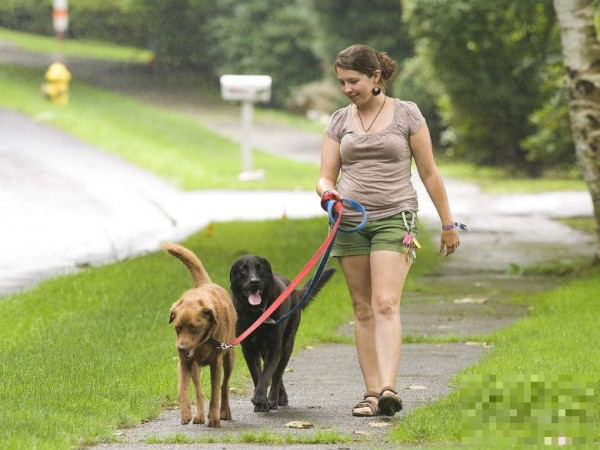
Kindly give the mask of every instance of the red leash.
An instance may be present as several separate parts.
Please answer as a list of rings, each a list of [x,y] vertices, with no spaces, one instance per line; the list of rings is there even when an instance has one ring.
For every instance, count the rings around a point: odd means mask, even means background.
[[[332,227],[327,238],[321,245],[317,251],[295,278],[279,296],[248,329],[229,344],[218,342],[212,338],[208,338],[219,348],[226,349],[237,346],[241,342],[257,328],[285,301],[300,282],[310,271],[317,263],[335,237],[341,220],[343,206],[341,201],[337,201],[334,206],[335,210],[338,214],[335,223]]]

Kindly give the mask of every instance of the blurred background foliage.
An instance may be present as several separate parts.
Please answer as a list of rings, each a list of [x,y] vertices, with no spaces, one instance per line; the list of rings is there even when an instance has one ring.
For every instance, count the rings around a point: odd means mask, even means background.
[[[154,54],[152,66],[157,73],[191,69],[206,82],[217,87],[220,75],[226,73],[271,75],[273,79],[273,98],[269,106],[305,114],[314,109],[327,114],[348,103],[337,88],[332,63],[338,51],[354,43],[365,43],[387,53],[398,62],[399,72],[387,90],[390,95],[417,102],[427,119],[437,152],[449,158],[464,160],[532,176],[577,173],[568,115],[567,100],[558,30],[551,0],[270,0],[78,0],[70,2],[70,25],[67,38],[101,40],[151,49]],[[23,31],[52,35],[52,0],[3,0],[0,4],[0,26]]]

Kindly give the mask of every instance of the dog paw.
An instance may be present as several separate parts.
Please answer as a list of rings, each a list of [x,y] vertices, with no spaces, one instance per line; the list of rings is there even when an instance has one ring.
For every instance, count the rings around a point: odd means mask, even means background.
[[[181,415],[181,424],[185,425],[189,423],[192,419],[191,414],[186,415],[182,414]]]
[[[221,410],[220,415],[220,419],[223,420],[230,420],[232,419],[232,415],[231,412],[229,408],[225,408]]]
[[[276,400],[269,400],[269,410],[274,410],[278,409],[278,401]]]
[[[288,404],[288,397],[286,392],[284,391],[286,390],[281,389],[279,393],[278,402],[276,403],[280,406],[287,406]]]
[[[211,418],[209,417],[207,425],[209,427],[213,427],[217,428],[221,427],[220,419],[218,418]]]
[[[195,418],[194,416],[193,423],[196,424],[203,424],[205,423],[205,419],[204,416],[196,416]]]
[[[266,396],[257,396],[255,395],[252,399],[252,403],[255,405],[254,410],[254,412],[268,412],[270,408],[270,404]]]
[[[268,404],[266,405],[255,405],[254,410],[254,412],[267,412],[269,411],[269,407]]]

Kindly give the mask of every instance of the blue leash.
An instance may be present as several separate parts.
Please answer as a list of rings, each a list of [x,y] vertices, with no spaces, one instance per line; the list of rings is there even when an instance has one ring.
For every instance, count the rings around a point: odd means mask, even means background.
[[[289,312],[270,324],[278,325],[285,320],[291,315],[305,304],[314,288],[320,278],[328,260],[335,241],[335,236],[338,234],[336,229],[334,237],[327,248],[320,261],[307,289],[305,293],[295,307]],[[343,232],[355,232],[361,230],[366,225],[367,219],[366,209],[359,203],[355,201],[347,199],[344,199],[343,201],[362,214],[362,221],[356,226],[352,228],[344,228],[340,226],[339,230]],[[329,219],[329,223],[333,226],[337,220],[337,216],[333,209],[336,202],[335,200],[327,200],[325,204]]]

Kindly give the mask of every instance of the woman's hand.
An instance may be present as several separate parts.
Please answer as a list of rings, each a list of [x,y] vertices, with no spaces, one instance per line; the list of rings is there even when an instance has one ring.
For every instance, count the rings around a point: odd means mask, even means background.
[[[440,253],[444,256],[448,256],[455,252],[458,248],[460,244],[460,240],[458,230],[455,226],[454,228],[446,230],[442,230],[441,234],[441,238]]]
[[[328,189],[324,191],[323,192],[321,196],[322,198],[326,193],[332,195],[339,201],[343,200],[343,198],[341,194],[336,190],[332,188],[333,189]]]

